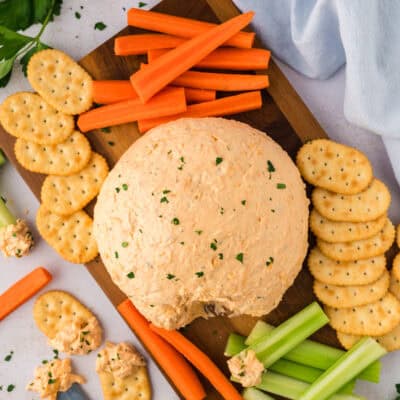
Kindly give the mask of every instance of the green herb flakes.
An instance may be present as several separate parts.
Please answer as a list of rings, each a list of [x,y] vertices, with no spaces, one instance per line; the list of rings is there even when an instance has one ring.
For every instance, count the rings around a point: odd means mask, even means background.
[[[76,19],[80,19],[81,18],[81,14],[79,12],[75,12],[75,17]]]
[[[141,2],[138,3],[138,7],[141,8],[146,6],[148,4],[144,2],[139,1]]]
[[[169,203],[169,201],[167,197],[165,196],[160,199],[160,203]]]
[[[214,241],[210,243],[210,248],[215,251],[217,250],[217,241],[215,238]]]
[[[125,182],[123,185],[122,183],[122,187],[124,191],[127,191],[128,190],[128,186]]]
[[[48,384],[54,384],[56,381],[56,379],[52,379],[52,378],[48,380]]]
[[[218,165],[223,162],[223,158],[221,157],[217,157],[215,161],[216,165]]]
[[[235,258],[240,262],[243,263],[243,259],[244,257],[243,253],[238,253]]]
[[[167,194],[171,192],[171,190],[166,189],[162,191],[163,194]]]
[[[175,217],[175,218],[172,219],[171,223],[175,225],[179,225],[180,223],[179,219]]]
[[[12,352],[11,350],[9,354],[5,356],[4,361],[9,362],[10,362],[14,353],[13,350]]]
[[[42,360],[42,364],[47,364],[48,362],[48,360]]]
[[[135,274],[133,272],[129,272],[126,276],[130,279],[131,279],[135,278]]]
[[[167,277],[167,279],[171,280],[175,278],[175,275],[168,273],[166,277]]]
[[[58,359],[59,355],[59,351],[57,349],[53,349],[54,357],[54,359]]]
[[[97,355],[98,358],[101,358],[102,356],[99,352]]]
[[[126,242],[122,242],[121,245],[124,249],[125,248],[128,247],[129,243],[125,241]]]
[[[276,171],[274,166],[270,160],[268,160],[267,163],[268,172],[271,173]]]
[[[11,384],[7,386],[7,392],[11,392],[15,389],[15,385]]]
[[[224,256],[223,253],[219,253],[218,256],[220,260],[223,260]]]
[[[286,184],[282,183],[277,183],[276,187],[278,188],[276,189],[284,189],[286,188]]]
[[[274,258],[270,256],[268,260],[266,261],[266,265],[267,267],[271,265],[274,261]]]
[[[204,272],[202,271],[198,271],[200,272],[196,272],[195,275],[197,275],[198,279],[199,278],[204,276]]]
[[[116,250],[114,253],[115,258],[118,259],[119,258],[119,254]]]
[[[201,230],[195,230],[195,233],[198,235],[200,235],[204,232]]]
[[[243,206],[246,205],[246,200],[242,200],[241,203]]]
[[[111,128],[109,127],[104,127],[100,129],[101,131],[101,132],[105,133],[109,133],[111,132]]]
[[[100,30],[101,31],[103,30],[108,26],[103,23],[104,22],[98,21],[100,22],[96,22],[94,26],[95,31],[96,30]]]
[[[115,188],[116,193],[119,193],[120,192],[120,188],[118,187]]]
[[[111,141],[109,141],[107,142],[109,146],[114,146],[115,144],[115,142]]]

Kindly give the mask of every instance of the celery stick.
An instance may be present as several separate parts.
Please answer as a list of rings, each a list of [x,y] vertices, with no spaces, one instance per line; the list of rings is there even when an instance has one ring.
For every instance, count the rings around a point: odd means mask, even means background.
[[[341,386],[354,378],[364,369],[370,364],[388,352],[374,340],[368,337],[362,339],[345,354],[341,357],[312,384],[307,389],[298,400],[325,400],[335,393]]]
[[[244,349],[246,348],[245,344],[245,339],[244,337],[240,335],[235,333],[231,333],[228,338],[224,352],[225,357],[226,356],[231,357],[239,353]]]
[[[285,397],[292,400],[299,400],[301,396],[311,385],[307,383],[288,377],[272,372],[265,372],[262,377],[262,381],[260,385],[257,385],[257,388],[276,395],[280,396]],[[343,393],[339,393],[328,398],[331,400],[365,400],[364,398],[356,395]]]
[[[309,383],[313,383],[319,376],[323,374],[324,371],[303,365],[295,363],[282,359],[281,359],[272,364],[269,368],[268,366],[268,371],[272,371],[290,377]]]
[[[6,158],[2,150],[0,148],[0,167],[4,165],[6,162]]]
[[[325,370],[332,366],[345,352],[345,351],[323,344],[316,342],[307,339],[294,348],[283,356],[284,359],[316,368],[321,370]],[[251,332],[245,343],[250,345],[261,342],[275,327],[263,321],[258,321]],[[378,360],[367,367],[357,378],[360,379],[378,383],[380,378],[381,363]]]
[[[272,397],[265,393],[255,388],[251,387],[252,388],[247,388],[242,392],[242,396],[244,400],[274,400]]]
[[[2,228],[12,224],[16,224],[16,219],[9,210],[6,205],[2,198],[0,196],[0,228]]]
[[[263,363],[265,367],[268,367],[316,331],[326,324],[329,320],[319,305],[315,301],[301,311],[290,318],[277,327],[261,341],[248,347],[256,352],[257,358]]]

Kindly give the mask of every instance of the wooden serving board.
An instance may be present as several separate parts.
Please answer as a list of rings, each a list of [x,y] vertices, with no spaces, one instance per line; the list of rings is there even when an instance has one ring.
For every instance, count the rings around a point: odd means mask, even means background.
[[[293,157],[302,143],[308,139],[327,136],[275,63],[271,61],[268,73],[271,85],[264,94],[264,104],[262,109],[241,114],[233,117],[267,133],[275,140]],[[207,320],[197,320],[182,330],[184,334],[203,350],[226,372],[226,364],[223,350],[227,336],[232,330],[246,335],[255,323],[256,318],[242,317],[231,319],[219,317]],[[145,59],[141,57],[116,57],[113,53],[113,37],[83,58],[79,63],[96,79],[127,79]],[[224,21],[238,14],[238,10],[230,0],[164,0],[154,9],[160,12],[212,22]],[[91,132],[87,135],[94,150],[103,155],[112,167],[128,147],[140,136],[136,124],[127,124],[112,128],[111,132],[97,131]],[[278,308],[265,318],[270,322],[278,324],[314,300],[312,288],[312,278],[304,267],[292,287],[288,290]],[[9,158],[14,164],[35,195],[39,198],[41,186],[44,176],[24,170],[16,161],[13,150],[15,140],[0,127],[0,143]],[[116,306],[126,297],[112,282],[101,260],[98,258],[86,266],[112,303]],[[333,331],[327,327],[318,332],[315,336],[317,340],[334,345],[338,344]],[[208,392],[208,399],[220,399],[221,397],[205,382]],[[127,27],[118,34],[137,33],[138,29]],[[93,205],[89,205],[87,212],[91,213]],[[262,47],[261,43],[257,42],[256,47]]]

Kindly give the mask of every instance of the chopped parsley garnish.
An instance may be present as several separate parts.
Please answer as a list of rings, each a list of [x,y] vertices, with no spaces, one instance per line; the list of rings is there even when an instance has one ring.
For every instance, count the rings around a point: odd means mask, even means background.
[[[8,362],[11,361],[12,357],[14,353],[15,352],[11,351],[10,352],[9,354],[5,356],[4,361]]]
[[[180,160],[182,164],[178,167],[178,170],[182,170],[185,163],[185,160],[183,156],[181,156],[179,160]]]
[[[110,127],[103,127],[102,129],[101,127],[101,132],[106,133],[110,133],[111,131]]]
[[[101,358],[102,356],[99,352],[97,355],[98,358]]]
[[[163,194],[167,194],[171,192],[170,190],[166,189],[162,191]]]
[[[129,186],[125,183],[121,185],[123,186],[122,187],[124,191],[127,191],[128,187]]]
[[[185,161],[184,157],[180,157],[180,161],[183,163],[185,163]]]
[[[90,346],[90,342],[87,340],[85,340],[86,345]]]
[[[56,381],[56,379],[49,379],[48,382],[48,384],[54,384]]]
[[[175,225],[179,225],[180,223],[179,219],[175,217],[175,218],[172,219],[171,223]]]
[[[217,249],[217,241],[215,238],[213,242],[211,242],[210,247],[212,250],[216,251]]]
[[[199,235],[200,235],[204,232],[201,230],[195,230],[195,233]]]
[[[124,248],[128,247],[129,243],[127,242],[123,242],[122,241],[121,246]]]
[[[268,172],[270,172],[271,173],[276,171],[274,166],[270,160],[267,161]]]
[[[242,200],[241,203],[242,205],[246,205],[246,200]]]
[[[85,335],[89,334],[91,332],[89,331],[82,331],[82,334]]]
[[[180,242],[181,245],[185,245],[185,242],[183,241]]]
[[[140,8],[144,7],[148,4],[147,3],[139,1],[138,6]]]
[[[49,377],[52,377],[52,372],[49,371],[48,374]]]
[[[115,145],[115,142],[112,141],[108,141],[108,145],[113,146]]]
[[[11,384],[7,386],[7,392],[11,392],[15,389],[15,385]]]
[[[120,192],[120,188],[118,187],[115,188],[116,193],[119,193]]]
[[[199,278],[204,276],[204,272],[202,271],[198,271],[200,272],[197,272],[194,274],[198,276],[196,277],[200,277]]]
[[[276,189],[284,189],[286,188],[286,184],[282,183],[277,183],[276,187],[278,188]]]
[[[114,253],[116,259],[120,258],[119,257],[119,254],[116,250]]]
[[[42,364],[47,364],[48,362],[48,360],[42,360]]]
[[[135,278],[135,274],[133,272],[129,272],[126,276],[130,279],[131,279]]]
[[[166,277],[167,277],[167,279],[171,280],[175,278],[175,275],[168,273]]]
[[[223,260],[224,256],[223,253],[219,253],[218,256],[220,260]]]
[[[268,260],[266,262],[266,266],[270,266],[274,261],[274,258],[270,256]]]
[[[75,15],[76,19],[80,19],[81,18],[81,14],[79,12],[75,12]]]
[[[165,203],[163,202],[168,203],[169,203],[169,201],[165,195],[164,198],[163,196],[160,200],[160,203]]]
[[[217,157],[215,161],[216,163],[216,165],[218,165],[223,162],[223,158],[221,157]]]
[[[244,257],[243,253],[238,253],[235,258],[240,262],[243,263],[243,259]]]
[[[169,156],[172,152],[172,151],[171,148],[167,153]]]
[[[143,233],[143,231],[140,227],[139,229],[139,232],[142,233]]]
[[[53,349],[54,357],[54,359],[58,359],[59,355],[59,351],[57,349]]]
[[[94,28],[95,30],[99,30],[101,31],[105,29],[108,26],[104,24],[104,23],[100,21],[96,23],[95,23]]]

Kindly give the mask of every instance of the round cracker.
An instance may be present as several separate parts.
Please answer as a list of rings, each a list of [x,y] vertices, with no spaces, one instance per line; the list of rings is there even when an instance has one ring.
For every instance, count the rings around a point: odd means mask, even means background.
[[[386,213],[390,205],[391,197],[390,193],[386,185],[378,179],[374,179],[365,191],[354,195],[345,195],[334,193],[324,189],[319,188],[315,188],[312,193],[312,202],[316,210],[323,216],[333,221],[346,222],[368,222],[377,219]]]
[[[349,334],[365,336],[379,336],[387,334],[395,328],[400,322],[400,302],[392,294],[388,293],[377,302],[361,306],[346,308],[336,308],[325,306],[325,310],[330,320],[330,324],[332,328],[338,331]]]
[[[372,283],[378,279],[386,269],[386,259],[384,255],[379,256],[363,260],[358,260],[346,262],[337,261],[325,256],[316,246],[310,252],[307,262],[308,267],[313,277],[321,282],[333,285],[337,285],[341,286],[346,285],[364,285]]]
[[[38,95],[30,92],[18,92],[6,98],[0,107],[0,121],[4,129],[11,135],[34,143],[43,144],[56,144],[65,141],[70,135],[74,128],[74,121],[72,116],[66,115],[58,111]]]
[[[346,334],[342,332],[337,331],[336,334],[339,342],[342,346],[344,348],[349,351],[353,346],[355,344],[362,338],[362,336],[356,335]]]
[[[367,239],[377,234],[385,225],[387,216],[385,214],[378,218],[378,219],[366,222],[346,222],[332,221],[319,214],[317,210],[313,209],[310,215],[310,228],[317,237],[330,243],[345,242]]]
[[[303,145],[300,149],[297,155],[296,160],[297,165],[304,179],[311,184],[337,193],[348,194],[354,194],[363,191],[371,181],[373,176],[372,167],[367,157],[359,151],[353,148],[332,141],[327,139],[317,139]]]
[[[365,305],[377,301],[385,295],[389,287],[390,276],[388,271],[384,271],[380,278],[376,281],[370,284],[366,285],[340,286],[323,283],[316,280],[314,282],[313,288],[316,296],[321,302],[331,307],[340,308],[346,308]]]
[[[396,242],[398,247],[400,247],[400,225],[398,225],[396,229]]]
[[[66,54],[56,49],[47,49],[36,53],[30,58],[27,69],[27,77],[32,87],[49,103],[55,108],[61,112],[72,115],[81,113],[89,109],[92,104],[92,98],[93,84],[92,79],[88,73],[70,57]]]
[[[74,131],[64,142],[52,145],[41,145],[20,139],[16,140],[14,149],[16,158],[21,165],[26,169],[33,172],[51,175],[68,176],[76,173],[84,168],[87,164],[91,156],[91,148],[87,138],[78,131]]]
[[[393,261],[391,273],[390,286],[389,290],[396,298],[400,300],[400,254],[397,254]]]
[[[384,227],[378,234],[368,239],[350,242],[336,243],[330,243],[317,238],[317,245],[318,247],[324,255],[335,260],[342,261],[350,261],[366,259],[383,254],[392,246],[395,236],[395,230],[393,225],[388,218],[386,224]]]

